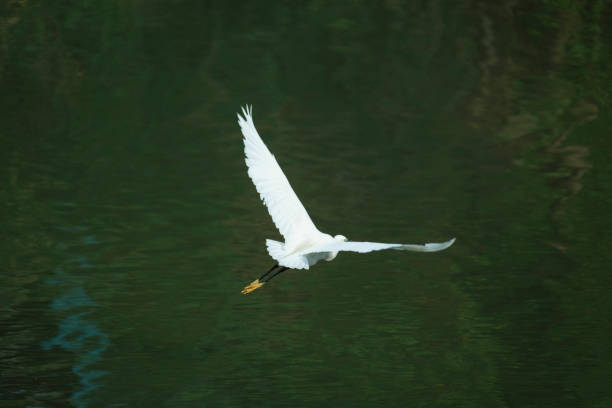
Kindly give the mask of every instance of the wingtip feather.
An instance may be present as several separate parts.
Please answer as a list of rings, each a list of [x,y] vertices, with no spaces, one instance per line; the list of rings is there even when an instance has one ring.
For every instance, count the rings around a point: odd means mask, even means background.
[[[441,243],[433,243],[425,244],[425,247],[429,250],[427,251],[436,252],[441,251],[446,249],[453,245],[456,240],[457,239],[453,237],[453,238],[445,242]]]

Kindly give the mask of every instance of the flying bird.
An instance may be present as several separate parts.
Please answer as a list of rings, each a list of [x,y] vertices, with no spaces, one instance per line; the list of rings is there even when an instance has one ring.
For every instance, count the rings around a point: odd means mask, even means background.
[[[284,242],[266,239],[267,252],[276,262],[274,266],[242,290],[242,294],[247,294],[259,288],[287,269],[308,269],[321,260],[332,261],[341,250],[362,253],[387,249],[422,252],[434,252],[443,250],[449,247],[455,242],[455,238],[442,243],[428,243],[423,245],[349,241],[344,235],[332,236],[317,229],[303,205],[298,198],[274,156],[268,149],[257,132],[253,120],[252,107],[244,106],[241,116],[238,112],[238,123],[244,138],[245,153],[248,172],[276,227],[284,238]],[[275,269],[275,273],[268,277]]]

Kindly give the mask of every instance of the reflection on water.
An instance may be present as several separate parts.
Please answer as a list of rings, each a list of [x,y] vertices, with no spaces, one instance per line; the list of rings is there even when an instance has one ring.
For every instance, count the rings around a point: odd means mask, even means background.
[[[65,316],[59,323],[57,336],[41,343],[42,348],[48,351],[56,347],[75,353],[75,364],[71,370],[78,376],[81,387],[73,393],[70,399],[76,407],[88,407],[85,396],[100,385],[95,381],[107,373],[107,371],[91,368],[94,364],[100,360],[102,354],[108,347],[110,343],[107,335],[93,322],[88,320],[89,310],[97,306],[84,290],[82,279],[76,276],[86,274],[88,269],[93,268],[87,258],[81,255],[69,253],[70,247],[60,242],[58,249],[67,256],[67,260],[54,269],[54,276],[47,280],[47,284],[54,285],[60,285],[65,292],[51,302],[51,308],[55,313]],[[89,245],[98,243],[94,236],[88,235],[80,239],[84,244]],[[71,274],[66,272],[64,265],[71,270]],[[86,228],[68,228],[68,230],[77,230]]]
[[[0,11],[0,140],[0,173],[6,177],[0,193],[1,244],[0,393],[8,406],[267,406],[368,406],[541,407],[611,406],[609,341],[612,325],[603,310],[612,310],[610,256],[612,222],[610,113],[611,13],[609,2],[531,2],[510,0],[491,6],[482,2],[353,2],[350,6],[215,4],[194,1],[110,2],[99,4],[59,0],[51,3],[13,1]],[[287,272],[251,296],[240,296],[240,289],[271,265],[263,240],[280,238],[246,174],[235,113],[242,104],[252,102],[257,125],[319,229],[359,240],[415,242],[458,236],[457,244],[442,254],[344,254],[307,272]]]

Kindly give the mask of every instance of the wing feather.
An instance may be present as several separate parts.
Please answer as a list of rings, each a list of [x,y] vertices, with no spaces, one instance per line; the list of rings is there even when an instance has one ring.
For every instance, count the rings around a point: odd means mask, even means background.
[[[390,243],[360,242],[351,241],[343,242],[333,242],[321,245],[309,249],[304,253],[336,252],[345,251],[364,253],[381,250],[390,249],[419,252],[434,252],[441,251],[449,247],[455,242],[455,238],[442,243],[427,243],[423,245],[413,244],[396,244]]]
[[[306,235],[317,233],[318,231],[304,207],[293,190],[288,180],[278,164],[274,156],[268,149],[260,137],[253,122],[252,107],[242,107],[242,116],[238,113],[238,120],[244,139],[246,162],[248,169],[248,174],[252,180],[275,225],[287,243]]]

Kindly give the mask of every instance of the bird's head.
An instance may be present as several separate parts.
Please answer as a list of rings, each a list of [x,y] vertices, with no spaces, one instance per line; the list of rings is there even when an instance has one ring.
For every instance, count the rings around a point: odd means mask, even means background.
[[[335,237],[334,235],[334,240],[342,242],[345,242],[349,240],[344,236],[342,235],[336,235]]]

